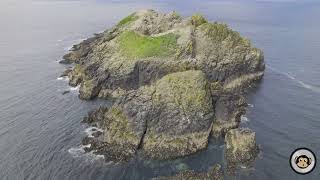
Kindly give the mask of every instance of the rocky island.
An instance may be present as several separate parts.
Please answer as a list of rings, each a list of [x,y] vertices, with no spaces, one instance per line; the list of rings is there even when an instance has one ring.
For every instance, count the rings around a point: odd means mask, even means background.
[[[121,162],[126,162],[136,155],[138,151],[147,159],[168,160],[190,155],[207,148],[209,138],[225,138],[226,144],[225,156],[231,168],[238,164],[252,162],[260,150],[256,144],[254,132],[248,129],[238,129],[241,115],[245,113],[247,105],[245,97],[246,90],[262,78],[265,66],[263,52],[251,45],[250,41],[224,24],[208,22],[203,16],[196,14],[188,18],[183,18],[175,12],[164,14],[151,10],[142,10],[134,13],[125,18],[112,28],[73,46],[71,52],[65,55],[60,63],[72,63],[76,66],[71,70],[67,70],[64,74],[69,77],[69,85],[74,86],[80,86],[79,95],[80,99],[89,100],[97,97],[104,99],[115,99],[112,107],[102,107],[89,113],[83,121],[103,130],[92,137],[83,138],[83,144],[88,145],[85,151],[93,151],[98,154],[104,155],[106,160]],[[181,173],[174,177],[181,179],[185,177],[205,177],[212,180],[210,173],[199,174],[191,172]],[[215,167],[215,174],[222,174],[218,171]]]

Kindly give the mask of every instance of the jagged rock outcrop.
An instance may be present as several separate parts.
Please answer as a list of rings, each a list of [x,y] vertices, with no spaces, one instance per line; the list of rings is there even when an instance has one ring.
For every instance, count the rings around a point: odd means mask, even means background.
[[[226,134],[225,138],[226,148],[225,155],[229,169],[235,169],[237,165],[241,165],[250,166],[257,156],[259,152],[259,148],[257,144],[256,143],[255,134],[256,133],[251,130],[246,128],[247,129],[235,129],[229,130]]]
[[[106,159],[118,161],[126,161],[135,155],[137,151],[141,150],[146,158],[163,160],[176,158],[192,154],[206,148],[211,134],[215,137],[222,137],[235,128],[239,126],[240,116],[245,113],[246,103],[242,91],[254,85],[256,81],[262,78],[264,70],[264,59],[262,51],[252,46],[249,40],[229,28],[225,24],[209,23],[202,15],[195,15],[184,19],[174,12],[167,14],[163,14],[150,10],[145,10],[134,13],[120,21],[116,26],[82,42],[72,48],[71,52],[64,56],[64,63],[74,63],[75,65],[71,72],[67,72],[70,86],[80,85],[80,98],[89,100],[96,97],[105,98],[114,97],[118,98],[110,108],[100,108],[92,112],[83,120],[104,130],[103,132],[84,139],[83,144],[92,144],[86,150],[106,155]]]

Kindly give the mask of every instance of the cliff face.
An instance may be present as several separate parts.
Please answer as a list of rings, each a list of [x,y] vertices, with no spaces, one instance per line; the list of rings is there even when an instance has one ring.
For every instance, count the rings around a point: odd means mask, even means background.
[[[100,138],[90,139],[85,139],[84,143],[92,143],[91,150],[97,148],[99,152],[119,161],[128,159],[133,156],[138,150],[142,150],[147,158],[158,159],[170,159],[188,155],[206,148],[209,136],[220,137],[230,130],[238,127],[241,115],[245,113],[246,103],[242,94],[244,90],[252,85],[263,76],[264,68],[264,59],[262,51],[252,46],[249,40],[229,28],[224,24],[210,23],[200,15],[195,15],[189,18],[183,19],[176,13],[163,14],[150,10],[145,10],[134,13],[120,21],[115,27],[75,45],[70,53],[65,55],[63,63],[76,63],[74,69],[68,73],[70,86],[80,85],[80,98],[85,99],[115,97],[119,97],[111,108],[102,108],[90,113],[86,121],[100,126],[104,131]]]

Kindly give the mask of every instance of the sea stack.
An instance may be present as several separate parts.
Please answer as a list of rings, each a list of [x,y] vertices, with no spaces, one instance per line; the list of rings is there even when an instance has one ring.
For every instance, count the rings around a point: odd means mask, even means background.
[[[117,161],[126,161],[134,157],[139,150],[147,159],[168,160],[190,155],[207,148],[209,138],[213,136],[217,138],[230,137],[233,131],[228,134],[229,130],[238,128],[241,116],[246,112],[246,100],[243,92],[262,78],[265,66],[263,52],[259,49],[253,47],[249,40],[227,26],[216,22],[211,23],[198,13],[188,18],[183,18],[175,12],[164,14],[151,10],[142,10],[134,13],[125,18],[113,27],[84,41],[73,47],[71,52],[64,56],[64,62],[76,64],[72,71],[68,73],[70,86],[80,85],[80,99],[89,100],[98,97],[103,99],[116,98],[112,107],[102,107],[89,113],[85,120],[104,131],[96,137],[85,138],[84,143],[91,145],[88,151],[93,150],[97,153],[105,155],[106,159]]]

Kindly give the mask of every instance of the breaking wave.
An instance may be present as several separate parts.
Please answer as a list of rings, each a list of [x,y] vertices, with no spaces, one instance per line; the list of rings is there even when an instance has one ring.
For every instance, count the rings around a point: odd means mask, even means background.
[[[79,85],[75,87],[70,87],[70,91],[79,91],[80,86]]]
[[[57,80],[68,81],[69,81],[69,79],[66,75],[65,77],[58,77]]]
[[[249,120],[246,116],[242,115],[241,118],[240,118],[242,123],[246,123],[250,121]]]
[[[103,132],[103,130],[96,127],[90,127],[86,129],[85,128],[85,133],[86,133],[88,137],[94,137],[93,134],[93,133],[98,132]]]
[[[84,148],[90,148],[91,146],[91,144],[87,144],[89,145],[81,145],[78,147],[74,147],[69,149],[68,151],[71,155],[72,156],[76,158],[77,157],[82,157],[86,158],[86,159],[91,161],[94,160],[99,160],[104,159],[104,155],[95,154],[94,155],[95,151],[85,152]]]

